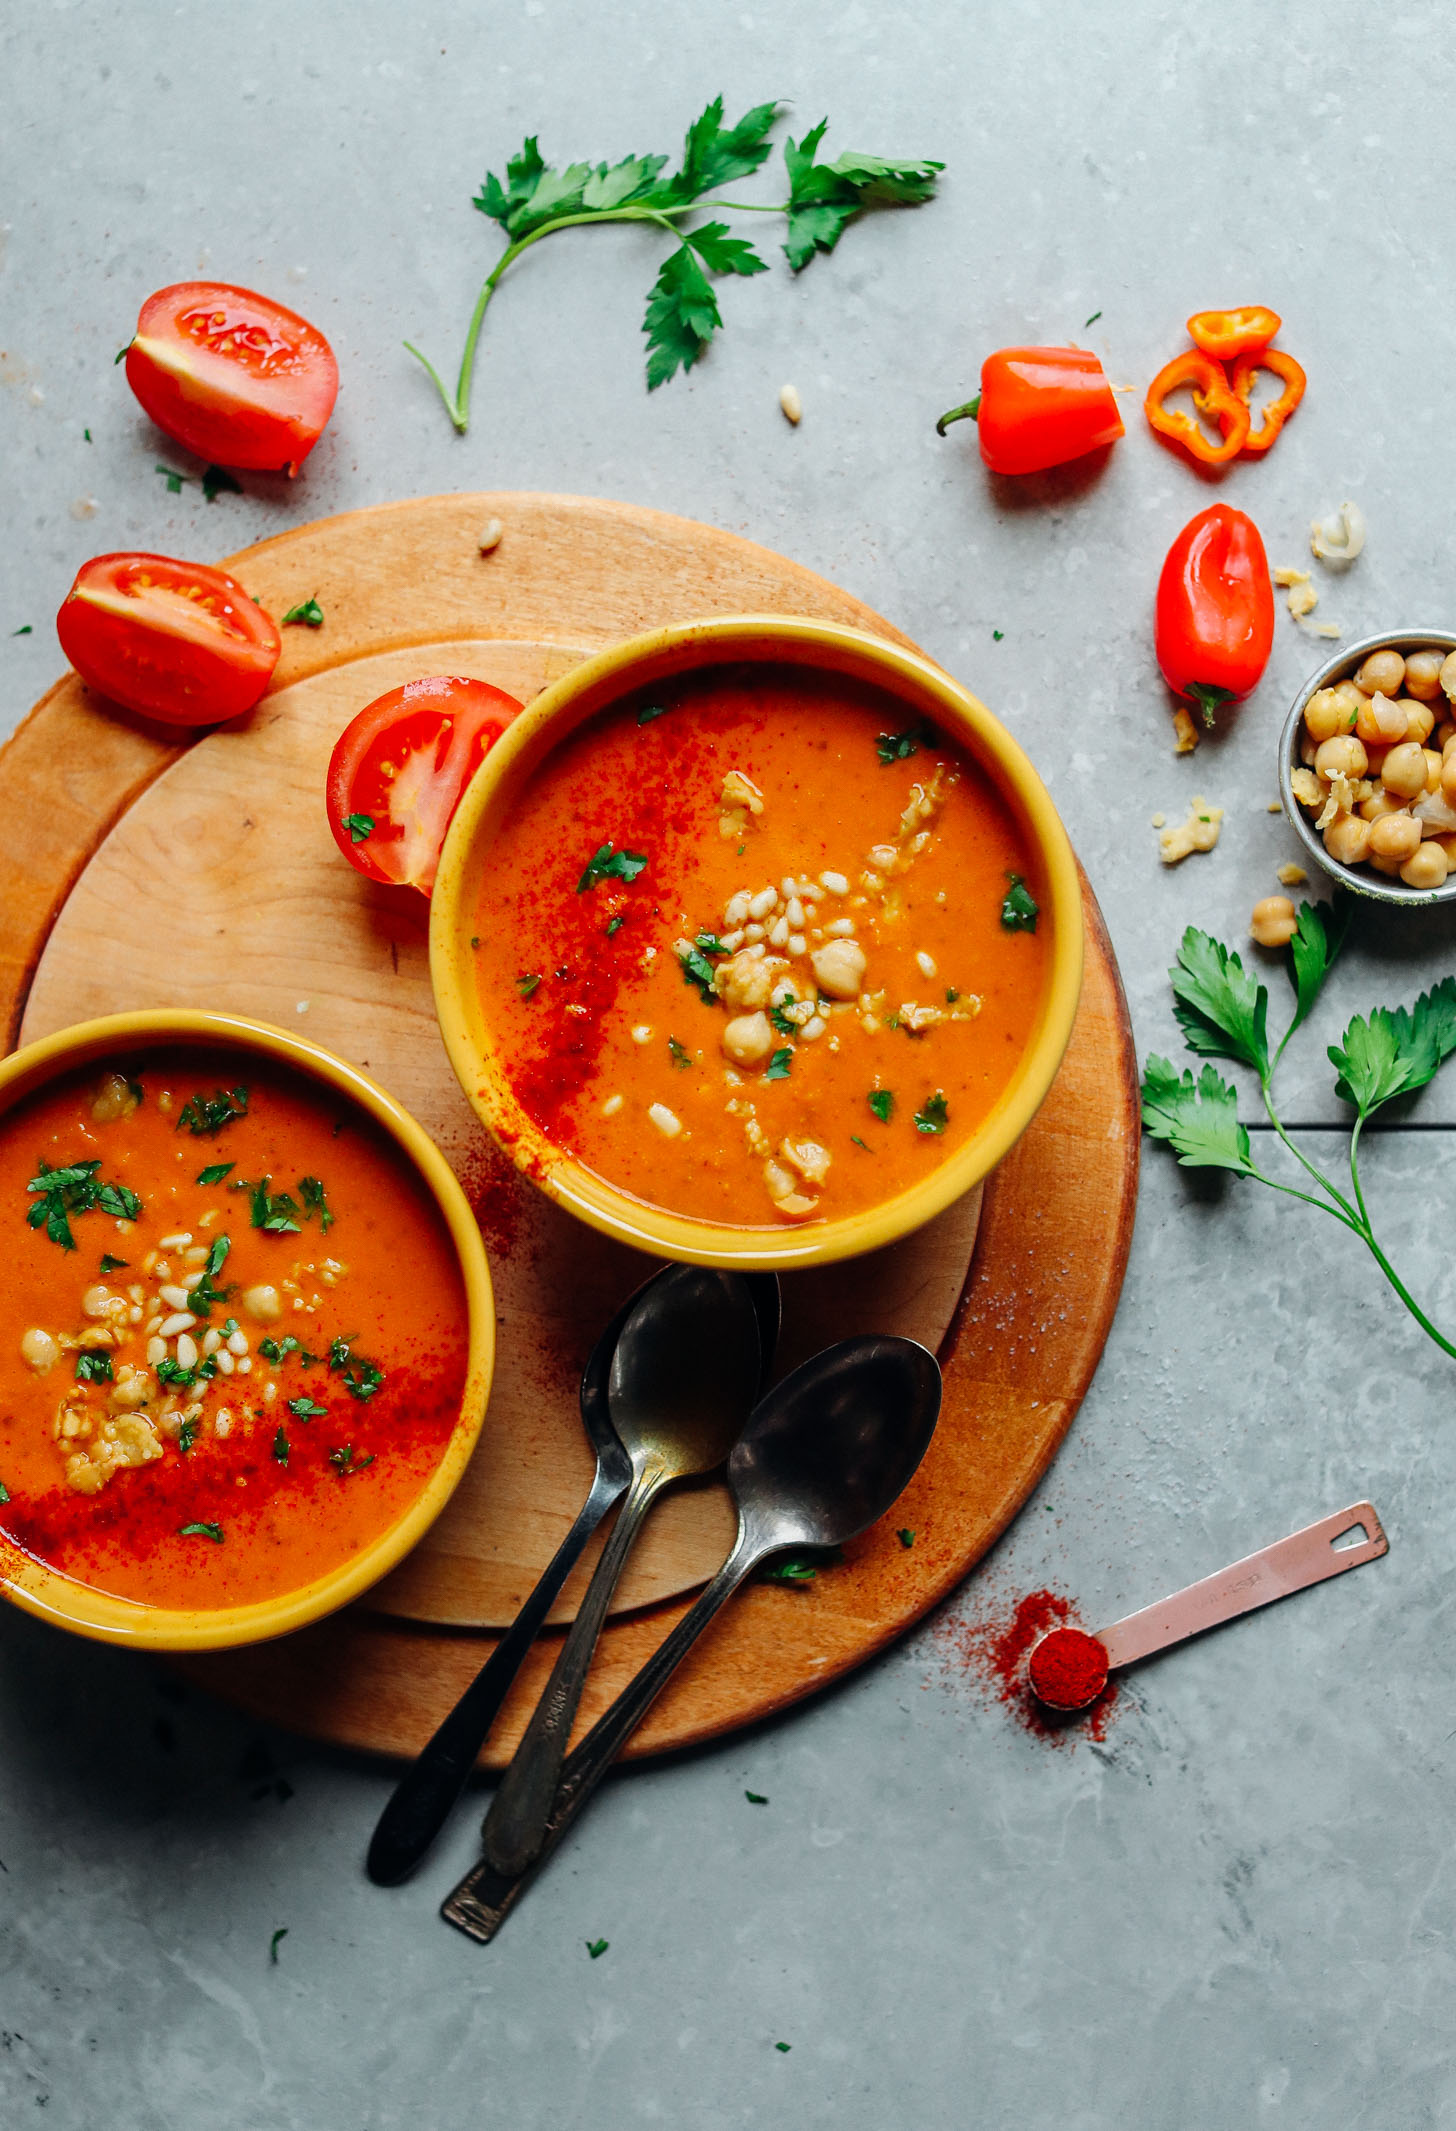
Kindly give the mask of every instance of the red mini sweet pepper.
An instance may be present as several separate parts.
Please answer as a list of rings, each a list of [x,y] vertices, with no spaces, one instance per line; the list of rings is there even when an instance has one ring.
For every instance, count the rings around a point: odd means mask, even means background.
[[[1247,696],[1262,677],[1272,649],[1275,616],[1273,592],[1264,545],[1258,529],[1247,515],[1220,502],[1196,515],[1173,542],[1162,569],[1157,592],[1155,646],[1158,665],[1172,690],[1201,704],[1205,725],[1212,726],[1218,705]]]
[[[980,392],[973,399],[941,416],[935,427],[942,437],[950,423],[967,417],[978,421],[980,456],[993,472],[1020,476],[1074,460],[1123,436],[1125,427],[1099,359],[1090,351],[1074,347],[1012,347],[993,352],[982,364]]]

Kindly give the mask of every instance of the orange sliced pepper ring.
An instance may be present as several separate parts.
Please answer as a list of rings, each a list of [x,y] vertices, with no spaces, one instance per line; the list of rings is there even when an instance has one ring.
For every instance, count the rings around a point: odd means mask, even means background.
[[[1248,305],[1229,310],[1200,312],[1187,320],[1187,329],[1196,346],[1206,354],[1224,361],[1265,348],[1278,332],[1282,322],[1280,315],[1263,305]]]
[[[1250,407],[1254,380],[1260,370],[1266,370],[1284,381],[1284,391],[1262,409],[1259,428],[1250,430],[1243,448],[1250,455],[1263,454],[1273,444],[1285,421],[1300,403],[1306,388],[1306,374],[1295,359],[1282,350],[1265,347],[1239,357],[1233,366],[1229,380],[1231,389],[1248,411]]]
[[[1171,438],[1202,463],[1219,466],[1230,463],[1248,443],[1251,421],[1248,402],[1235,391],[1220,364],[1195,348],[1176,357],[1155,376],[1145,398],[1145,413],[1154,430]],[[1163,405],[1171,392],[1190,384],[1198,412],[1219,425],[1222,441],[1213,443],[1190,414]]]

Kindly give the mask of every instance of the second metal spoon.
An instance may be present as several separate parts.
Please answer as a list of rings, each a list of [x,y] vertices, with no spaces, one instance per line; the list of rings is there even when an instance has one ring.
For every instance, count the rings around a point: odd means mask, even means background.
[[[643,1290],[625,1323],[611,1365],[607,1397],[613,1425],[632,1463],[632,1483],[544,1692],[483,1823],[485,1853],[497,1871],[514,1876],[525,1871],[540,1851],[577,1707],[610,1601],[636,1537],[657,1495],[676,1481],[709,1473],[724,1462],[742,1430],[759,1392],[765,1359],[759,1321],[747,1279],[731,1272],[679,1265]]]

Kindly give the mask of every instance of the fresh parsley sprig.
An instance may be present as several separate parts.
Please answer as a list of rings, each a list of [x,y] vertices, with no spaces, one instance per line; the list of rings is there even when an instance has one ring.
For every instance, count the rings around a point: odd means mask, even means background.
[[[1296,1009],[1275,1051],[1269,1051],[1267,988],[1243,967],[1239,954],[1194,928],[1186,930],[1170,975],[1175,997],[1174,1012],[1190,1049],[1206,1059],[1225,1058],[1253,1070],[1271,1127],[1317,1188],[1317,1194],[1267,1176],[1254,1162],[1248,1131],[1239,1119],[1237,1090],[1208,1062],[1197,1077],[1160,1056],[1148,1056],[1142,1086],[1142,1120],[1148,1135],[1170,1146],[1183,1167],[1221,1169],[1259,1182],[1333,1217],[1363,1242],[1414,1319],[1441,1349],[1456,1359],[1456,1346],[1435,1327],[1410,1294],[1375,1237],[1359,1174],[1359,1146],[1365,1124],[1383,1105],[1428,1083],[1456,1046],[1456,978],[1448,977],[1407,1008],[1380,1008],[1353,1018],[1328,1055],[1337,1070],[1336,1094],[1356,1110],[1349,1147],[1350,1192],[1343,1192],[1291,1138],[1273,1106],[1272,1081],[1287,1044],[1313,1007],[1345,940],[1350,909],[1338,895],[1333,905],[1302,904],[1287,953]]]
[[[785,256],[796,275],[818,254],[833,251],[849,222],[868,207],[918,205],[931,198],[942,163],[922,158],[891,160],[852,152],[822,163],[818,158],[827,119],[784,148],[789,198],[776,203],[752,203],[707,197],[759,170],[771,151],[768,136],[781,108],[776,101],[762,103],[728,126],[720,95],[687,130],[680,169],[666,176],[666,154],[632,155],[614,164],[579,162],[557,168],[545,162],[533,135],[507,163],[505,178],[488,173],[473,205],[501,226],[509,242],[479,291],[453,393],[416,345],[404,343],[432,379],[458,433],[467,429],[476,349],[488,306],[503,275],[528,248],[561,229],[599,223],[647,223],[676,240],[650,292],[643,328],[648,341],[647,382],[649,391],[698,362],[722,322],[711,277],[759,275],[768,264],[748,240],[730,234],[728,224],[714,219],[685,228],[683,218],[703,208],[786,216]]]
[[[34,1200],[27,1211],[27,1223],[32,1229],[44,1225],[48,1238],[68,1252],[76,1248],[69,1215],[98,1209],[118,1219],[137,1220],[143,1203],[130,1187],[98,1181],[99,1158],[54,1168],[42,1158],[37,1162],[37,1173],[25,1187]]]

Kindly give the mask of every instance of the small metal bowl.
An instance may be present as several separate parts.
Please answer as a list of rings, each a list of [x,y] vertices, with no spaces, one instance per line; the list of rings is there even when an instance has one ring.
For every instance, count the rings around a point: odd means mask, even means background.
[[[1440,888],[1418,889],[1364,867],[1350,867],[1332,859],[1292,790],[1292,775],[1300,765],[1300,738],[1304,708],[1316,692],[1352,675],[1371,652],[1388,647],[1404,654],[1426,648],[1456,651],[1456,633],[1445,629],[1385,631],[1337,650],[1302,687],[1293,703],[1280,736],[1278,763],[1279,787],[1285,813],[1310,858],[1335,881],[1354,894],[1377,902],[1409,908],[1423,908],[1456,902],[1456,870]]]

